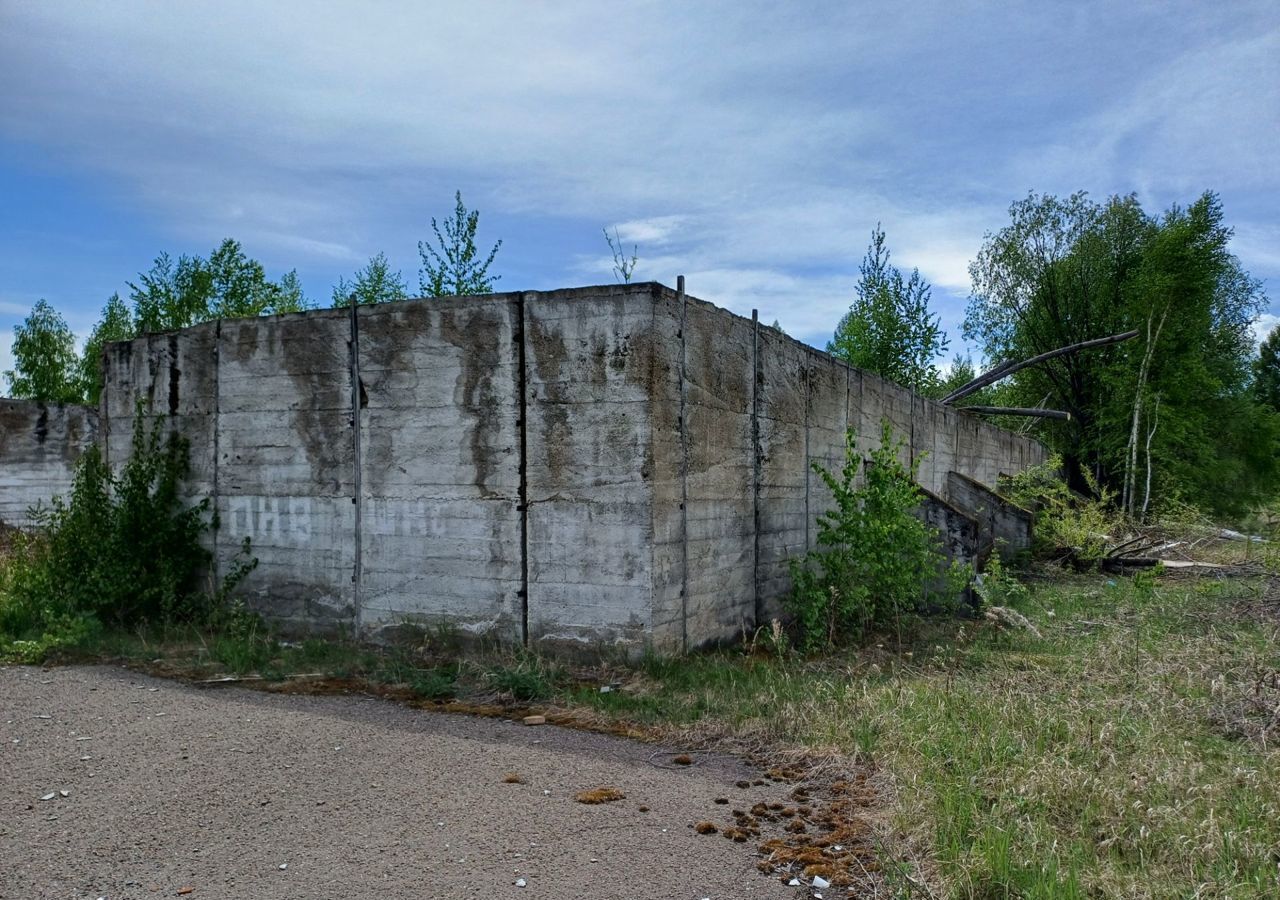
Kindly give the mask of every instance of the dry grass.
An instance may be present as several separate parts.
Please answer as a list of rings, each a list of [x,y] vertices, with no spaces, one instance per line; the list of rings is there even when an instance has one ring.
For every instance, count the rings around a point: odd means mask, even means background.
[[[1280,753],[1276,746],[1280,616],[1262,579],[1054,578],[1036,583],[1021,609],[1043,637],[982,621],[926,634],[901,647],[870,647],[837,660],[813,662],[723,656],[652,662],[626,693],[578,697],[614,713],[679,728],[689,747],[730,738],[759,748],[790,749],[796,758],[829,759],[833,771],[873,761],[892,816],[876,837],[889,884],[918,895],[923,881],[939,897],[1277,897],[1280,889]],[[831,860],[801,844],[765,843],[769,862],[827,867]],[[794,836],[813,835],[812,816],[791,818]],[[845,817],[854,828],[872,813],[864,800]]]
[[[590,805],[596,805],[625,799],[625,794],[617,788],[609,786],[602,786],[597,788],[578,792],[574,799],[579,803]]]

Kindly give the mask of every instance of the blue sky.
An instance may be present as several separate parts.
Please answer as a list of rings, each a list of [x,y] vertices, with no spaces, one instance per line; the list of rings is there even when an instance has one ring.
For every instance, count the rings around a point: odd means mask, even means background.
[[[956,339],[968,290],[967,262],[1026,192],[1136,193],[1150,212],[1217,190],[1236,233],[1233,250],[1273,298],[1263,328],[1275,322],[1280,303],[1280,11],[1276,3],[757,3],[753,2],[509,3],[82,2],[0,1],[0,369],[11,367],[10,334],[38,298],[47,298],[83,336],[107,299],[161,252],[207,254],[223,237],[234,237],[275,276],[295,267],[310,297],[327,305],[332,285],[381,250],[417,285],[417,241],[450,212],[455,188],[481,213],[481,241],[505,241],[495,264],[501,290],[550,288],[613,281],[603,225],[640,247],[636,279],[673,283],[682,272],[695,296],[781,324],[792,334],[821,345],[847,306],[871,229],[880,221],[898,266],[919,269],[934,286],[934,304]]]

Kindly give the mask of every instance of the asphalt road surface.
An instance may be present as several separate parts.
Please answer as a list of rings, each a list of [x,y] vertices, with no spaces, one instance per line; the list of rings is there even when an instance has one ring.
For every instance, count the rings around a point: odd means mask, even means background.
[[[36,668],[0,666],[0,897],[6,900],[182,897],[201,898],[590,898],[594,900],[794,898],[799,892],[755,871],[754,846],[695,834],[690,825],[724,811],[713,799],[734,795],[734,781],[754,776],[733,759],[700,756],[690,769],[653,766],[654,746],[550,727],[419,711],[375,698],[288,696],[230,688],[198,688],[109,667]],[[576,792],[603,786],[617,787],[626,799],[591,807],[574,801]],[[503,782],[515,772],[524,783]]]

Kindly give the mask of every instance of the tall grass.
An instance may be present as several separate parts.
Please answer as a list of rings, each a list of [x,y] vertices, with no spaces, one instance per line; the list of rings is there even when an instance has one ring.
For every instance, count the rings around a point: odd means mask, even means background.
[[[1024,609],[1044,638],[975,623],[926,636],[901,653],[875,647],[819,663],[716,657],[650,664],[642,682],[628,691],[576,698],[617,715],[753,731],[781,743],[873,759],[892,781],[895,825],[926,857],[941,894],[952,897],[1280,897],[1280,733],[1267,742],[1259,729],[1269,714],[1280,716],[1280,690],[1269,705],[1256,701],[1258,683],[1280,670],[1279,620],[1264,612],[1257,581],[1209,581],[1161,586],[1151,578],[1118,582],[1097,579],[1041,585],[1029,593]]]

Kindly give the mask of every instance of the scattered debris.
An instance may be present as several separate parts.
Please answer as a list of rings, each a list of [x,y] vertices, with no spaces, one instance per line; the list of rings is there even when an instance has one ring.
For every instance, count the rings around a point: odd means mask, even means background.
[[[57,795],[56,793],[53,792],[40,796],[40,801],[50,801],[54,799]]]
[[[1042,637],[1041,632],[1021,613],[1011,608],[999,606],[991,606],[986,609],[984,614],[987,619],[1003,627],[1026,631],[1038,638]]]
[[[1224,528],[1219,531],[1218,536],[1225,540],[1244,542],[1261,543],[1266,543],[1266,539],[1259,535],[1248,535],[1229,529]]]
[[[603,786],[595,789],[581,791],[575,795],[575,800],[580,803],[590,805],[596,805],[625,799],[625,794],[617,788],[609,786]]]
[[[514,886],[521,887],[521,888],[525,887],[527,883],[524,878],[519,878],[514,882]]]
[[[546,724],[546,718],[542,715],[527,715],[522,720],[523,724],[527,726],[534,726]]]
[[[248,674],[237,676],[228,675],[218,676],[193,682],[194,684],[202,686],[215,686],[245,682],[258,682],[266,680],[280,681],[285,680],[291,680],[322,679],[326,677],[324,673],[315,672],[311,673],[299,673],[273,677],[272,679],[267,679],[261,674]]]

